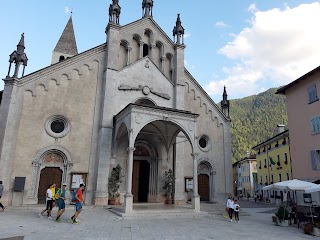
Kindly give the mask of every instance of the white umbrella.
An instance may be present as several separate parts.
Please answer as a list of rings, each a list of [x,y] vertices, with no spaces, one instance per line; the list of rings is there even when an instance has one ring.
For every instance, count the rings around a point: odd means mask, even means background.
[[[266,191],[264,190],[269,190],[274,188],[274,184],[273,184],[266,186],[261,189],[263,190]]]
[[[273,188],[279,189],[282,190],[291,190],[296,191],[300,190],[305,190],[309,188],[318,186],[319,185],[310,182],[298,180],[296,179],[292,179],[294,180],[289,180],[275,183],[273,184]]]
[[[317,185],[306,189],[305,192],[306,193],[320,192],[320,184],[314,184]]]

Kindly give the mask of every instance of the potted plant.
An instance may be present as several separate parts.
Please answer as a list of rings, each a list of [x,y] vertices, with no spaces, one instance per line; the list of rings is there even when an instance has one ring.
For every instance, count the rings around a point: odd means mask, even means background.
[[[173,171],[170,169],[167,171],[165,171],[165,182],[163,188],[165,191],[166,200],[166,204],[172,204],[173,185],[174,183]]]
[[[318,222],[314,224],[313,229],[313,235],[316,236],[320,236],[320,222]]]
[[[122,167],[118,164],[112,171],[110,176],[108,179],[108,192],[109,196],[108,203],[111,205],[115,205],[116,201],[119,197],[120,196],[119,189],[122,182]]]
[[[284,226],[289,226],[289,211],[283,206],[279,206],[279,207],[276,214],[275,213],[275,217],[278,219],[275,220],[273,216],[273,221],[277,224],[275,225]]]
[[[310,222],[306,222],[303,226],[303,230],[305,234],[311,235],[313,234],[314,224]]]

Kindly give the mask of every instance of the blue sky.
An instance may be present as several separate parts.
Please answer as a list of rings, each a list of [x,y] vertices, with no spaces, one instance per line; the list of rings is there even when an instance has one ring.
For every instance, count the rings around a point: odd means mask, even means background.
[[[320,65],[320,29],[318,25],[320,21],[320,1],[298,0],[258,0],[254,1],[244,0],[226,0],[222,1],[208,0],[197,1],[191,0],[155,0],[153,11],[154,19],[172,39],[172,30],[176,20],[177,13],[181,13],[181,18],[186,34],[185,66],[215,101],[220,101],[224,85],[226,85],[228,93],[230,99],[240,98],[289,83],[307,72]],[[7,76],[9,56],[19,41],[21,33],[25,33],[26,52],[29,59],[26,74],[50,65],[52,52],[70,16],[70,10],[73,10],[73,20],[79,53],[105,42],[106,37],[104,32],[108,21],[108,7],[112,0],[97,0],[93,1],[75,0],[42,1],[30,0],[17,0],[15,1],[2,1],[0,8],[0,78]],[[122,10],[119,24],[124,25],[141,18],[141,6],[142,0],[119,0]],[[1,81],[0,89],[4,89]]]

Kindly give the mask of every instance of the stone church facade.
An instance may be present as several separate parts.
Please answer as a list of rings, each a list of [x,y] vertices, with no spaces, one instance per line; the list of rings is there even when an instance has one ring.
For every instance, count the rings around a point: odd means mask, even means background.
[[[119,164],[122,168],[124,177],[120,189],[120,202],[125,205],[125,212],[131,213],[135,203],[143,202],[152,203],[161,203],[165,201],[163,185],[166,171],[172,169],[175,177],[173,199],[176,204],[184,203],[191,199],[195,210],[200,211],[200,200],[210,201],[222,199],[226,193],[232,193],[230,124],[229,111],[229,102],[224,88],[222,107],[218,107],[184,66],[184,31],[179,14],[173,31],[174,39],[170,39],[152,18],[153,0],[142,0],[143,14],[141,19],[122,26],[119,22],[121,8],[118,0],[113,0],[109,8],[109,23],[106,29],[107,39],[105,43],[78,54],[71,16],[53,52],[52,64],[45,68],[24,76],[24,68],[27,64],[23,34],[15,52],[10,55],[10,65],[7,77],[3,79],[5,84],[0,107],[0,177],[4,184],[3,202],[9,205],[24,205],[42,203],[47,184],[53,181],[59,184],[66,182],[70,191],[80,181],[86,184],[86,204],[104,205],[108,204],[108,178],[113,168]],[[20,190],[18,184],[23,185]]]

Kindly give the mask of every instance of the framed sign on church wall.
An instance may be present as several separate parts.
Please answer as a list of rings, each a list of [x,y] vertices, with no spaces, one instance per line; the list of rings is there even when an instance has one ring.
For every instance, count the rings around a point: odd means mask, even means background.
[[[70,190],[74,190],[80,187],[78,186],[82,183],[86,185],[87,173],[71,173],[71,179]]]
[[[185,177],[185,192],[190,192],[188,191],[193,190],[193,178],[191,177]]]

